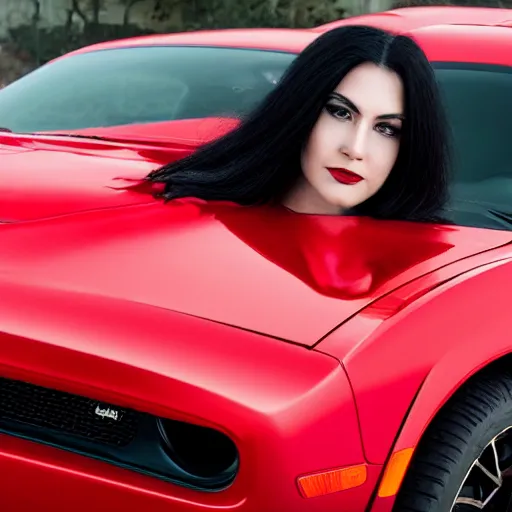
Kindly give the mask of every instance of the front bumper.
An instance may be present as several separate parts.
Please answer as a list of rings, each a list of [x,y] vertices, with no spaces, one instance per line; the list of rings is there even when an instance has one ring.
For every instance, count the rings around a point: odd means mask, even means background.
[[[244,492],[224,492],[204,495],[97,461],[60,450],[0,434],[0,495],[2,499],[2,509],[8,511],[37,510],[41,512],[88,512],[92,510],[111,511],[192,512],[206,511],[217,512],[288,512],[328,512],[333,511],[364,512],[377,481],[381,468],[377,466],[369,466],[366,483],[360,487],[322,497],[307,499],[301,497],[296,489],[291,492],[286,484],[265,475],[255,475],[254,481],[249,483]]]

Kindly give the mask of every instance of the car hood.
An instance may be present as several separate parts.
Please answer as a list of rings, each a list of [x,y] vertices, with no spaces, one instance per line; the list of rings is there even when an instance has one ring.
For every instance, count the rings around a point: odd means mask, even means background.
[[[335,217],[297,214],[281,207],[242,207],[226,203],[207,203],[197,200],[180,200],[89,212],[38,221],[7,225],[0,227],[0,280],[48,290],[70,291],[70,295],[110,299],[117,304],[130,301],[183,313],[307,346],[312,346],[341,323],[391,290],[449,263],[510,242],[510,232],[404,222],[378,221],[363,217]]]
[[[143,178],[152,170],[191,153],[200,145],[232,129],[237,124],[234,120],[218,118],[206,118],[129,126],[86,130],[57,134],[24,134],[0,133],[0,222],[18,222],[68,214],[89,210],[152,202],[151,195],[136,193],[129,186],[134,184],[127,180]]]

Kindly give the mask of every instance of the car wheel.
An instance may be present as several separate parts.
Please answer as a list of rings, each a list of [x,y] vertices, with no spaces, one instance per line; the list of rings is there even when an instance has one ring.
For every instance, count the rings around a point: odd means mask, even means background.
[[[486,512],[512,512],[512,375],[501,374],[480,377],[460,390],[442,410],[429,427],[418,447],[395,503],[394,512],[475,512],[479,510]]]

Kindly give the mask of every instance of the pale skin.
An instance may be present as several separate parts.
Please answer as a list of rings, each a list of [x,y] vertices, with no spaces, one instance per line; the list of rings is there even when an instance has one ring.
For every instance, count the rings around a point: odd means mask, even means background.
[[[366,62],[350,71],[330,96],[310,135],[308,142],[302,153],[302,175],[284,199],[283,204],[289,209],[299,213],[333,215],[342,215],[374,195],[386,181],[397,159],[400,143],[400,135],[404,110],[403,85],[398,75],[388,69]],[[359,182],[350,184],[340,183],[328,169],[346,169],[357,174]]]

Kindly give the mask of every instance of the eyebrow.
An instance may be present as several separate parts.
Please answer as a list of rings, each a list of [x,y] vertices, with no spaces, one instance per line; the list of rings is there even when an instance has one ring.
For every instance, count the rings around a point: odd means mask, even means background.
[[[338,100],[342,102],[357,114],[360,114],[360,111],[354,103],[350,100],[341,94],[336,92],[330,94],[329,98]],[[404,120],[404,116],[401,114],[395,113],[397,114],[384,114],[376,117],[379,119],[384,120],[387,119],[395,119]]]

